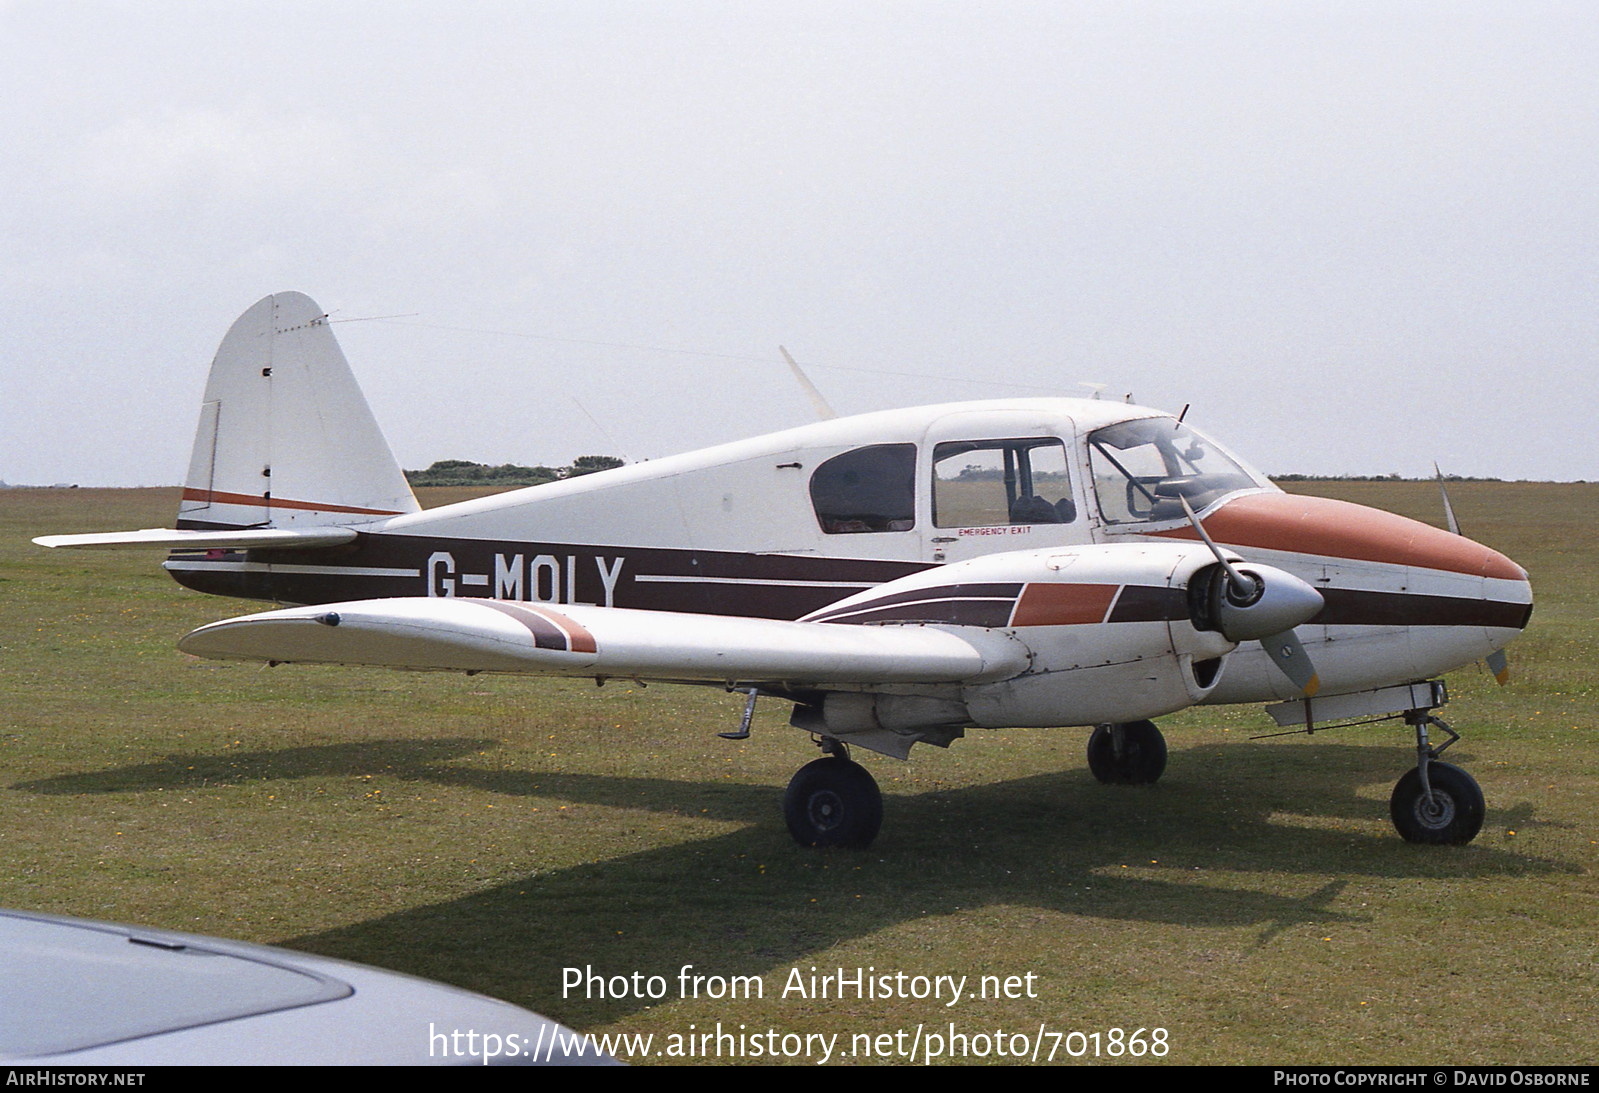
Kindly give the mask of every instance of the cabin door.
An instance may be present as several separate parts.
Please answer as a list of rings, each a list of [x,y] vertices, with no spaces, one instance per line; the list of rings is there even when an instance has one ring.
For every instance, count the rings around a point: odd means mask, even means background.
[[[934,420],[923,441],[919,471],[924,557],[934,562],[953,562],[996,552],[1085,543],[1092,541],[1082,502],[1082,475],[1074,465],[1077,448],[1071,420],[1058,415],[1020,410],[958,411]]]

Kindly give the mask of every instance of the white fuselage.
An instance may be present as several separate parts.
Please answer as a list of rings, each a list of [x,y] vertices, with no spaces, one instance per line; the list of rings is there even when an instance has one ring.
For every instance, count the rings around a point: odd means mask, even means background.
[[[176,556],[166,565],[181,582],[201,589],[297,604],[392,596],[457,597],[795,620],[913,573],[983,557],[1086,546],[1119,547],[1197,538],[1170,491],[1190,497],[1216,540],[1242,557],[1298,576],[1328,597],[1327,610],[1298,631],[1328,693],[1364,690],[1424,678],[1484,657],[1509,641],[1525,624],[1532,597],[1524,572],[1503,556],[1459,536],[1361,506],[1286,495],[1219,446],[1155,410],[1093,400],[947,404],[842,419],[440,508],[356,523],[358,542],[337,552],[262,550]],[[1296,697],[1293,686],[1253,642],[1237,648],[1201,701],[1233,703]],[[1094,642],[1113,640],[1096,624]]]

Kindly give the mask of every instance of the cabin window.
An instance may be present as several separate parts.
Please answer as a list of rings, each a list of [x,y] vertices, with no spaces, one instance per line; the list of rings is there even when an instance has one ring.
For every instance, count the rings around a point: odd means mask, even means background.
[[[1077,514],[1071,492],[1064,444],[1057,438],[1021,438],[1015,439],[945,442],[937,445],[934,452],[934,524],[939,527],[969,527],[1074,522]]]
[[[1102,515],[1110,524],[1183,519],[1182,497],[1197,513],[1227,493],[1265,484],[1210,440],[1171,417],[1154,417],[1127,421],[1097,430],[1089,438],[1090,463]]]
[[[827,534],[851,534],[908,531],[914,527],[914,487],[916,450],[913,444],[886,444],[865,447],[846,452],[820,464],[810,478],[810,492],[818,523]]]

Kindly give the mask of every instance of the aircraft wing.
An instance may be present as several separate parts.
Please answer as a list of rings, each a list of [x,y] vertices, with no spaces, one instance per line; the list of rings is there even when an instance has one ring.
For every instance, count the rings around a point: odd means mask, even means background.
[[[36,544],[52,548],[113,549],[132,547],[148,547],[175,550],[278,548],[303,549],[341,545],[357,539],[357,532],[351,529],[333,526],[302,528],[262,528],[238,530],[195,530],[158,528],[127,532],[95,533],[41,536],[31,540]]]
[[[380,599],[276,610],[216,622],[191,632],[177,643],[183,651],[208,658],[626,678],[681,682],[822,684],[973,683],[1010,678],[1028,668],[1028,650],[1017,640],[995,629],[922,625],[860,625],[788,621],[574,605],[551,606],[505,601],[443,597]]]

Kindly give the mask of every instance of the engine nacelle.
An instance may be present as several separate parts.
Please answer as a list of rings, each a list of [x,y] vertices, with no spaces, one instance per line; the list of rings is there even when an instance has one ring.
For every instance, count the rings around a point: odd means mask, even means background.
[[[945,744],[964,728],[1083,725],[1156,717],[1201,702],[1220,681],[1225,656],[1237,643],[1215,627],[1194,625],[1189,585],[1216,562],[1201,545],[1141,543],[1106,545],[992,555],[915,574],[846,599],[812,616],[812,620],[863,625],[958,627],[968,635],[976,625],[1025,647],[1027,666],[1012,676],[909,694],[906,688],[864,688],[858,693],[832,693],[796,712],[796,726],[899,755],[918,739]]]

